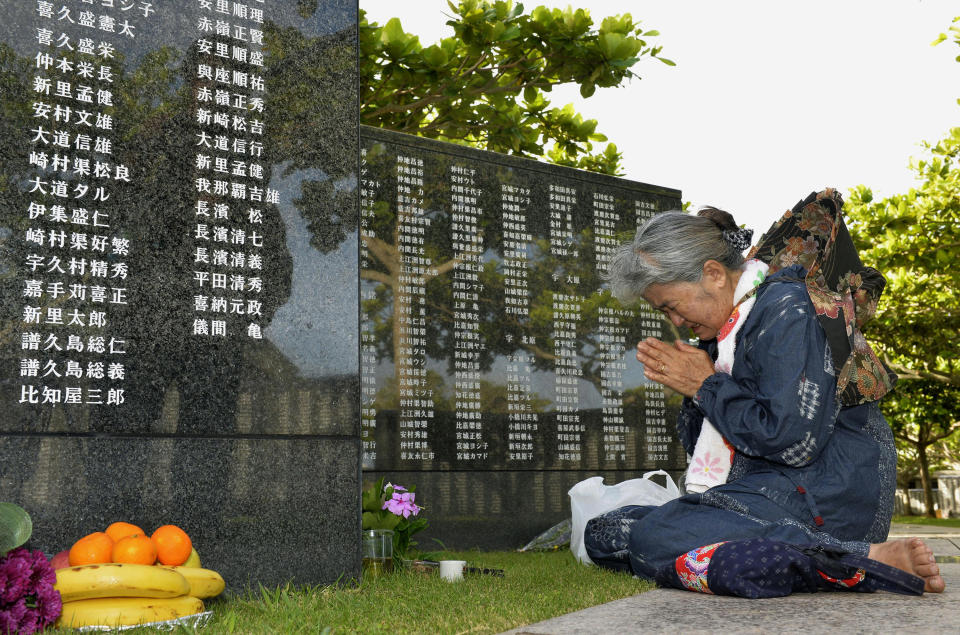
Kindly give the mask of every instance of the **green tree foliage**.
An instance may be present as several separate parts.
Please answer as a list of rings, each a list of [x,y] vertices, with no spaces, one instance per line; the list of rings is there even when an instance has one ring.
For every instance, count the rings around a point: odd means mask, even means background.
[[[863,260],[883,272],[888,282],[875,319],[868,326],[867,336],[887,364],[901,377],[895,391],[881,405],[900,443],[901,466],[912,466],[905,476],[920,476],[924,488],[928,515],[934,515],[930,481],[931,457],[946,457],[957,453],[931,447],[956,440],[956,432],[960,427],[960,267],[955,266],[960,259],[960,127],[953,128],[936,144],[925,143],[924,157],[910,160],[919,184],[907,192],[876,201],[871,190],[863,185],[854,188],[844,209],[849,217],[851,233],[860,248]],[[960,26],[950,28],[955,43],[960,45]],[[948,38],[944,33],[935,44]]]
[[[900,448],[899,483],[904,486],[919,475],[923,485],[926,513],[932,516],[934,512],[934,500],[930,483],[931,468],[941,466],[952,458],[956,459],[955,446],[944,442],[958,429],[957,405],[960,401],[960,389],[945,384],[928,381],[907,380],[885,399],[883,407],[894,429]]]
[[[917,187],[882,200],[874,200],[871,190],[861,185],[854,189],[846,207],[851,220],[851,230],[861,246],[863,259],[884,272],[888,283],[880,309],[870,329],[885,359],[903,379],[931,381],[960,387],[960,269],[954,265],[960,257],[960,127],[956,127],[936,144],[925,144],[929,156],[910,161],[921,183]]]
[[[426,48],[393,17],[382,26],[368,21],[361,10],[360,33],[361,123],[474,146],[489,150],[532,157],[544,157],[554,163],[610,174],[619,174],[621,156],[613,142],[594,154],[594,142],[606,141],[606,137],[596,131],[597,120],[585,119],[570,105],[552,108],[545,95],[557,84],[578,83],[582,97],[590,97],[598,87],[613,87],[638,76],[630,69],[646,55],[672,66],[673,62],[659,56],[662,47],[649,44],[647,40],[660,34],[654,30],[645,30],[628,14],[604,18],[597,27],[587,10],[536,8],[528,14],[511,1],[462,0],[459,4],[448,3],[454,15],[448,23],[456,34]]]
[[[952,36],[953,40],[956,44],[960,45],[960,16],[958,16],[953,19],[953,24],[948,28],[949,36],[947,32],[939,34],[938,38],[934,40],[931,44],[935,46],[945,41]],[[960,55],[957,55],[956,61],[960,62]],[[960,104],[960,98],[958,98],[958,104]]]

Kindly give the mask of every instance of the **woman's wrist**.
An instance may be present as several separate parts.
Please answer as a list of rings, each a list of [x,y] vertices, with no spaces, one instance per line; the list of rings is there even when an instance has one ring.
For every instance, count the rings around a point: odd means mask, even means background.
[[[691,397],[692,401],[699,410],[706,416],[705,406],[705,402],[709,400],[709,396],[713,389],[713,384],[721,378],[724,374],[720,372],[714,372],[703,379],[700,385]]]

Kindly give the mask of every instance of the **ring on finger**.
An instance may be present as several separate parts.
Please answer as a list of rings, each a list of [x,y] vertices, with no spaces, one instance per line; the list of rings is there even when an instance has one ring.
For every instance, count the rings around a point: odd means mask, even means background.
[[[665,373],[665,363],[661,362],[660,367],[660,373],[663,374]]]

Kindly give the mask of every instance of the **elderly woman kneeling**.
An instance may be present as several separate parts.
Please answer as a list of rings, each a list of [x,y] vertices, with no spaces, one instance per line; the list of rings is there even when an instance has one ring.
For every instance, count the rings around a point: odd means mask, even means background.
[[[769,275],[766,264],[741,256],[750,240],[727,213],[710,208],[703,217],[668,211],[649,220],[613,257],[607,274],[614,294],[625,304],[642,298],[679,327],[689,327],[700,340],[699,347],[649,338],[637,344],[637,359],[644,364],[646,377],[684,395],[676,431],[698,469],[687,474],[687,495],[661,506],[626,506],[587,522],[585,537],[586,550],[595,563],[680,588],[750,597],[769,597],[799,591],[842,589],[866,591],[883,589],[906,593],[941,592],[945,585],[929,548],[917,538],[886,543],[893,508],[896,457],[892,434],[876,401],[843,407],[836,394],[837,376],[827,339],[804,283],[805,270],[797,264]]]

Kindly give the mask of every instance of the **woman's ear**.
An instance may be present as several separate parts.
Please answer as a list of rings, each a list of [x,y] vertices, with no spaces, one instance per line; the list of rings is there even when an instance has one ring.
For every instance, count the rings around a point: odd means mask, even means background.
[[[722,264],[715,260],[709,259],[704,263],[702,273],[702,280],[711,286],[722,287],[727,283],[728,273],[727,269]]]

